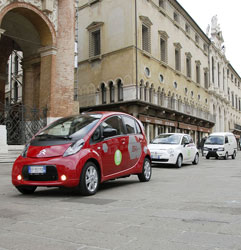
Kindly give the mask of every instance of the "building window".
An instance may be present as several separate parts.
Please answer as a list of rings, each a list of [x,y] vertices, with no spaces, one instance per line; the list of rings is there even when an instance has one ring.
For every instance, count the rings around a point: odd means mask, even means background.
[[[200,39],[198,34],[195,34],[195,41],[198,45],[199,43],[199,41]]]
[[[225,71],[223,67],[223,92],[225,89]]]
[[[9,106],[9,99],[8,96],[5,100],[6,106]]]
[[[196,83],[200,84],[200,65],[201,65],[200,61],[196,61]]]
[[[217,66],[218,68],[218,87],[220,87],[220,66],[218,62]]]
[[[15,75],[18,75],[19,67],[19,60],[18,55],[15,55],[14,62],[15,66],[14,64],[15,70]]]
[[[176,12],[173,13],[173,18],[175,22],[179,23],[180,19],[179,14]]]
[[[18,84],[16,81],[14,84],[14,101],[17,102],[18,100]]]
[[[238,111],[238,98],[236,94],[235,99],[235,106]]]
[[[185,95],[189,94],[188,93],[188,90],[186,86],[184,90]]]
[[[106,88],[104,83],[102,83],[101,86],[101,92],[102,104],[106,104]]]
[[[89,57],[96,57],[101,55],[101,27],[102,27],[104,23],[102,22],[92,22],[87,28],[89,32]]]
[[[100,36],[100,30],[95,30],[97,31],[91,32],[91,44],[90,57],[100,55],[101,51]]]
[[[151,49],[150,51],[150,27],[147,27],[147,26],[143,24],[142,27],[142,50],[146,51],[146,52],[150,53]]]
[[[190,34],[190,26],[187,22],[185,25],[185,29],[186,33]]]
[[[199,93],[198,95],[198,101],[202,100],[201,99],[201,97]]]
[[[230,88],[228,88],[228,99],[230,102]]]
[[[214,66],[215,68],[214,63],[214,58],[212,56],[212,82],[213,84],[215,79],[214,76]]]
[[[123,101],[123,82],[122,84],[121,80],[118,80],[117,86],[118,88],[118,101]]]
[[[208,85],[208,70],[206,69],[204,69],[204,85],[207,90],[209,86]]]
[[[173,86],[176,90],[178,86],[178,85],[176,81],[174,81]]]
[[[232,99],[232,107],[234,107],[234,93],[233,92],[231,93]]]
[[[203,46],[203,50],[206,52],[208,52],[208,47],[206,43],[204,43]]]
[[[115,99],[115,94],[114,96],[115,92],[115,89],[112,81],[111,83],[110,81],[109,86],[110,100],[111,103],[113,103]]]
[[[190,95],[191,93],[191,98],[195,97],[194,96],[194,92],[192,90],[191,92]]]
[[[162,37],[160,40],[161,55],[161,61],[166,63],[167,61],[167,54],[166,56],[167,52],[166,54],[167,50],[167,44],[166,39],[165,41]]]
[[[167,41],[169,37],[165,31],[159,31],[160,37],[160,57],[161,61],[167,63]]]
[[[165,8],[165,0],[159,0],[159,7],[163,8],[164,10]]]
[[[147,67],[146,66],[144,70],[146,77],[148,77],[148,79],[151,75],[150,69]]]
[[[164,82],[164,78],[162,74],[161,75],[160,73],[159,78],[160,83],[163,83]]]
[[[177,71],[181,71],[181,48],[182,48],[180,44],[178,43],[174,43],[175,49],[175,68]]]
[[[186,53],[186,76],[189,78],[191,78],[191,57],[192,57],[190,53]]]

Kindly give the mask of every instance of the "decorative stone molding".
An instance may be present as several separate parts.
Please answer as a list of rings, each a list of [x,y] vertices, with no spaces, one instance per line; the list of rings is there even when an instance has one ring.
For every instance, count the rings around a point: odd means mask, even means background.
[[[97,22],[95,21],[93,22],[85,28],[90,31],[91,30],[97,29],[98,28],[102,26],[103,26],[104,22]]]
[[[17,0],[19,1],[11,0],[0,0],[0,12],[8,5],[9,5],[12,3],[25,3],[30,4],[34,6],[45,13],[43,14],[48,17],[51,22],[52,22],[54,26],[56,31],[57,31],[58,27],[58,0]],[[0,35],[1,37],[1,32]]]
[[[149,18],[150,17],[143,16],[141,16],[139,17],[142,22],[148,26],[154,25],[153,24]]]
[[[160,36],[166,39],[170,38],[169,37],[166,31],[159,30],[158,32]]]
[[[57,53],[57,48],[52,46],[45,46],[47,47],[43,47],[38,50],[40,54],[41,57],[43,57],[51,55],[56,55]]]
[[[176,48],[181,49],[182,47],[180,43],[173,43],[173,44]]]

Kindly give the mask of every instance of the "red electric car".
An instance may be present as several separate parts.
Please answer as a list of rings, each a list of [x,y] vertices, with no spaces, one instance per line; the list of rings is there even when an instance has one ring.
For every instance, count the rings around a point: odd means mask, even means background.
[[[34,192],[38,186],[55,187],[77,187],[83,195],[94,195],[98,189],[100,183],[112,179],[128,176],[132,174],[136,174],[141,182],[149,181],[151,177],[151,160],[142,124],[135,118],[129,115],[118,112],[89,112],[78,115],[62,118],[54,122],[35,135],[30,142],[25,147],[22,153],[16,160],[13,166],[12,173],[12,183],[22,194],[29,194]]]

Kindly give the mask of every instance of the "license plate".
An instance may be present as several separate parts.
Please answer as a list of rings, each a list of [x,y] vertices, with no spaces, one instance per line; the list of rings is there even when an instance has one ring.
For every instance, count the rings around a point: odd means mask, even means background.
[[[28,166],[28,173],[31,174],[45,174],[46,172],[46,166]]]
[[[160,159],[162,156],[162,154],[152,154],[151,157],[153,159]]]

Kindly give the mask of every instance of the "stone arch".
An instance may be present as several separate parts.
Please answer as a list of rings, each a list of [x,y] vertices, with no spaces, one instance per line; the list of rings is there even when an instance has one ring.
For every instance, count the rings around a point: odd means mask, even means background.
[[[23,52],[23,60],[22,60],[24,80],[23,89],[23,96],[22,103],[28,106],[39,108],[47,108],[48,112],[49,122],[56,118],[72,114],[78,112],[78,105],[74,100],[74,30],[67,27],[74,27],[74,5],[65,1],[61,1],[58,5],[58,14],[58,23],[53,24],[43,11],[29,3],[16,1],[11,1],[11,3],[5,6],[0,13],[0,28],[5,31],[0,37],[0,58],[3,54],[2,51],[7,47],[6,43],[15,44],[11,49],[17,48]],[[58,25],[58,38],[54,25]],[[65,22],[65,16],[69,16],[69,21]],[[0,75],[3,69],[0,68]],[[73,65],[68,62],[73,61]],[[66,43],[66,36],[68,39]]]
[[[21,103],[31,107],[44,108],[50,105],[50,101],[51,95],[49,90],[55,80],[52,76],[55,75],[54,70],[53,52],[52,49],[56,44],[56,34],[53,25],[45,15],[37,8],[30,4],[21,2],[15,2],[6,6],[0,13],[0,28],[4,30],[4,32],[0,38],[0,57],[2,62],[0,66],[0,74],[3,75],[9,57],[12,52],[21,51],[23,56],[22,60],[23,78],[23,83],[18,86],[22,88],[22,98]],[[9,52],[4,54],[2,50],[6,50]],[[12,97],[10,104],[15,102]],[[4,98],[1,98],[0,102],[4,102]],[[54,53],[57,52],[55,48]],[[2,84],[0,83],[0,89]]]
[[[42,44],[42,46],[56,46],[56,33],[53,25],[49,19],[37,8],[34,6],[30,4],[22,2],[14,2],[5,7],[0,13],[0,27],[2,26],[2,22],[5,16],[12,11],[12,12],[17,13],[23,16],[31,22],[39,32]]]

